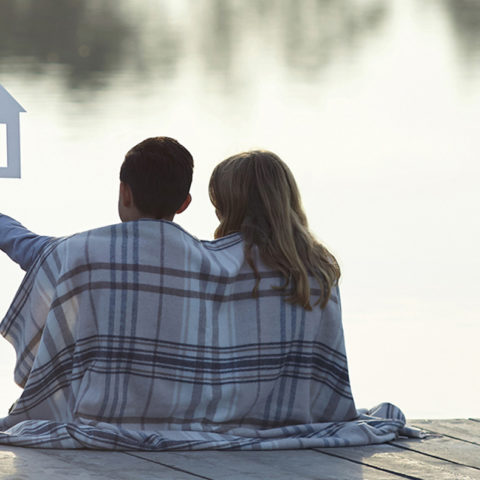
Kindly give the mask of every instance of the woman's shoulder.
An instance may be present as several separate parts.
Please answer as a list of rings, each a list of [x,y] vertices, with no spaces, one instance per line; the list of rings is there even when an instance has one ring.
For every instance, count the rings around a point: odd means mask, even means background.
[[[218,239],[212,240],[201,240],[203,247],[209,250],[216,251],[227,249],[230,247],[241,244],[243,243],[243,239],[240,233],[234,233]]]

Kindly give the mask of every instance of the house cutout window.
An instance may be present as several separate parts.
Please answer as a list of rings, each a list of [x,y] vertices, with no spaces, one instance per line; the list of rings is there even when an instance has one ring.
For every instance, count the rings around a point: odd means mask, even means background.
[[[7,139],[6,124],[0,124],[0,168],[3,167],[7,167]]]

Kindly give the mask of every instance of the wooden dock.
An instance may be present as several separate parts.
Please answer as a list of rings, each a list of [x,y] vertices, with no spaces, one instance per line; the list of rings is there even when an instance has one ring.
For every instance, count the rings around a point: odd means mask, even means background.
[[[24,480],[29,479],[41,480],[88,479],[104,480],[109,479],[142,480],[146,479],[191,480],[197,479],[228,480],[297,480],[309,479],[324,480],[377,479],[388,480],[411,479],[454,480],[480,479],[480,419],[456,420],[410,420],[409,424],[431,432],[431,436],[424,440],[400,439],[387,444],[375,446],[305,450],[251,452],[217,451],[182,452],[109,452],[82,450],[62,450],[30,449],[18,447],[0,447],[0,479]]]

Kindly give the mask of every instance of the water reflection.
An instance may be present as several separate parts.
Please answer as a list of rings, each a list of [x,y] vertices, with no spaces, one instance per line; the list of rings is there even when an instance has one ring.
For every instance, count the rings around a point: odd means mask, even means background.
[[[275,57],[289,70],[295,74],[311,76],[325,68],[339,56],[351,57],[383,26],[392,13],[393,2],[382,0],[281,0],[273,2],[266,0],[208,0],[196,2],[177,2],[173,9],[173,2],[146,0],[140,5],[133,0],[1,0],[0,8],[0,73],[24,66],[30,74],[45,75],[49,73],[49,66],[58,65],[68,88],[92,89],[109,80],[114,73],[126,71],[138,80],[154,77],[175,78],[181,63],[186,57],[195,57],[203,72],[209,76],[221,76],[224,81],[230,84],[245,82],[239,67],[254,59],[256,50]],[[480,55],[480,3],[475,0],[445,0],[436,6],[443,10],[454,31],[454,37],[464,63],[472,69]]]
[[[371,0],[360,3],[354,0],[285,0],[272,2],[263,0],[208,0],[201,2],[179,2],[174,9],[171,2],[144,2],[140,8],[135,1],[95,0],[67,0],[60,2],[53,0],[3,0],[0,4],[0,55],[3,59],[0,71],[6,71],[11,63],[27,65],[29,73],[38,75],[47,74],[49,65],[59,65],[69,88],[93,88],[116,72],[126,70],[137,79],[160,75],[164,78],[175,77],[180,63],[188,56],[197,58],[204,73],[215,76],[221,75],[225,81],[242,75],[240,65],[247,63],[257,50],[276,57],[288,68],[311,74],[326,67],[331,59],[341,52],[352,52],[385,20],[388,10],[385,0]]]
[[[61,2],[54,0],[3,0],[0,4],[0,56],[5,57],[12,57],[21,61],[28,67],[30,73],[41,75],[45,73],[47,64],[59,64],[64,67],[62,71],[70,88],[84,87],[95,82],[96,74],[110,72],[118,68],[131,30],[123,17],[114,0],[91,1],[77,0],[65,0]],[[7,70],[9,64],[4,60],[0,69]]]
[[[454,38],[460,53],[459,57],[468,69],[478,68],[478,62],[480,59],[480,3],[476,0],[445,0],[444,4],[448,18],[452,26],[454,33]]]
[[[376,1],[359,4],[346,0],[318,0],[314,2],[309,2],[309,8],[298,8],[304,3],[293,0],[288,0],[283,10],[282,21],[285,32],[285,53],[287,62],[290,66],[310,73],[323,67],[339,54],[352,54],[361,46],[362,42],[377,30],[387,18],[388,4],[382,1]]]

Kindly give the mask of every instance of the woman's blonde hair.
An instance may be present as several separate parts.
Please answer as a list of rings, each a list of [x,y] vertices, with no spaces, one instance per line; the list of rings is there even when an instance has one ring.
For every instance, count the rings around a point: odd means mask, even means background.
[[[322,308],[327,304],[333,286],[337,283],[340,276],[340,269],[334,257],[324,246],[317,242],[309,231],[306,217],[302,207],[299,191],[292,173],[284,162],[275,153],[260,150],[242,153],[231,157],[218,164],[212,174],[209,185],[209,195],[221,222],[215,232],[215,239],[240,231],[244,239],[246,260],[255,273],[256,283],[253,293],[257,295],[260,279],[260,275],[253,259],[252,247],[257,246],[261,258],[267,266],[281,273],[285,280],[279,288],[285,292],[286,300],[294,304],[298,304],[308,310],[312,310],[309,274],[316,279],[320,287],[320,296],[314,303]]]

